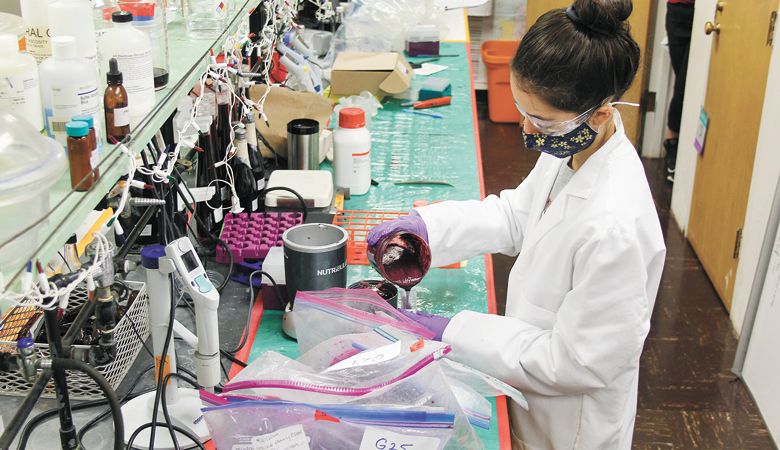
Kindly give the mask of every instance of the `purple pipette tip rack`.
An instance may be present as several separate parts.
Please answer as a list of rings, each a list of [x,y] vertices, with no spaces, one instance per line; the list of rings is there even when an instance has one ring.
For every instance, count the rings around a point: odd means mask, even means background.
[[[233,256],[234,263],[241,263],[248,260],[264,259],[273,246],[282,246],[282,235],[288,229],[303,222],[301,213],[289,212],[291,213],[244,213],[234,214],[230,213],[225,216],[220,238],[227,244]],[[229,264],[229,257],[223,245],[216,245],[216,259],[218,263]]]

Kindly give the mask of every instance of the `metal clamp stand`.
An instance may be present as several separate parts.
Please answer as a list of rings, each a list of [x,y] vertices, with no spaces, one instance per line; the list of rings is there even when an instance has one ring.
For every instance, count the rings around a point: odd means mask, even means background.
[[[43,393],[50,379],[54,377],[60,423],[60,436],[62,448],[70,450],[80,448],[72,416],[65,370],[48,368],[36,376],[33,371],[30,381],[34,383],[29,393],[8,424],[0,439],[0,450],[9,448],[40,397]],[[65,336],[61,338],[57,309],[49,309],[44,312],[45,328],[52,358],[67,358],[64,348],[71,345],[79,331],[93,313],[95,306],[95,302],[87,302],[81,309]],[[51,279],[57,287],[65,286],[75,278],[75,273],[70,276],[56,276]]]

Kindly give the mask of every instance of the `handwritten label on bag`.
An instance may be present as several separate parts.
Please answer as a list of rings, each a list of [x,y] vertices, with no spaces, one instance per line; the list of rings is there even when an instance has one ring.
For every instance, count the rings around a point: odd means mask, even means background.
[[[401,351],[401,341],[396,341],[398,342],[371,350],[364,351],[356,355],[342,361],[325,370],[327,372],[349,368],[375,364],[392,359],[400,355]]]
[[[359,450],[434,450],[439,448],[440,442],[440,438],[422,436],[406,435],[396,433],[386,430],[370,427],[366,427]]]
[[[302,425],[299,424],[278,430],[274,432],[259,436],[252,437],[252,450],[310,450],[309,442]]]

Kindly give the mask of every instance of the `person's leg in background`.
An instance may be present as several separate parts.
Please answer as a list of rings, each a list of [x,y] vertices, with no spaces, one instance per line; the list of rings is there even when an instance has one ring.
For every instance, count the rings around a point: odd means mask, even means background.
[[[673,94],[668,113],[666,138],[664,142],[666,167],[668,180],[673,182],[676,162],[678,142],[683,103],[689,52],[694,11],[693,1],[671,2],[667,5],[666,25],[672,68],[675,75]]]

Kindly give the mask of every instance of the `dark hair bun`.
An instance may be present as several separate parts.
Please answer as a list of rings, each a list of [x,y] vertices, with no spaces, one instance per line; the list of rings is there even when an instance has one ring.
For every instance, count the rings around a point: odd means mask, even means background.
[[[574,0],[573,6],[577,14],[583,23],[590,27],[613,33],[625,27],[624,23],[632,13],[633,7],[631,0]]]

